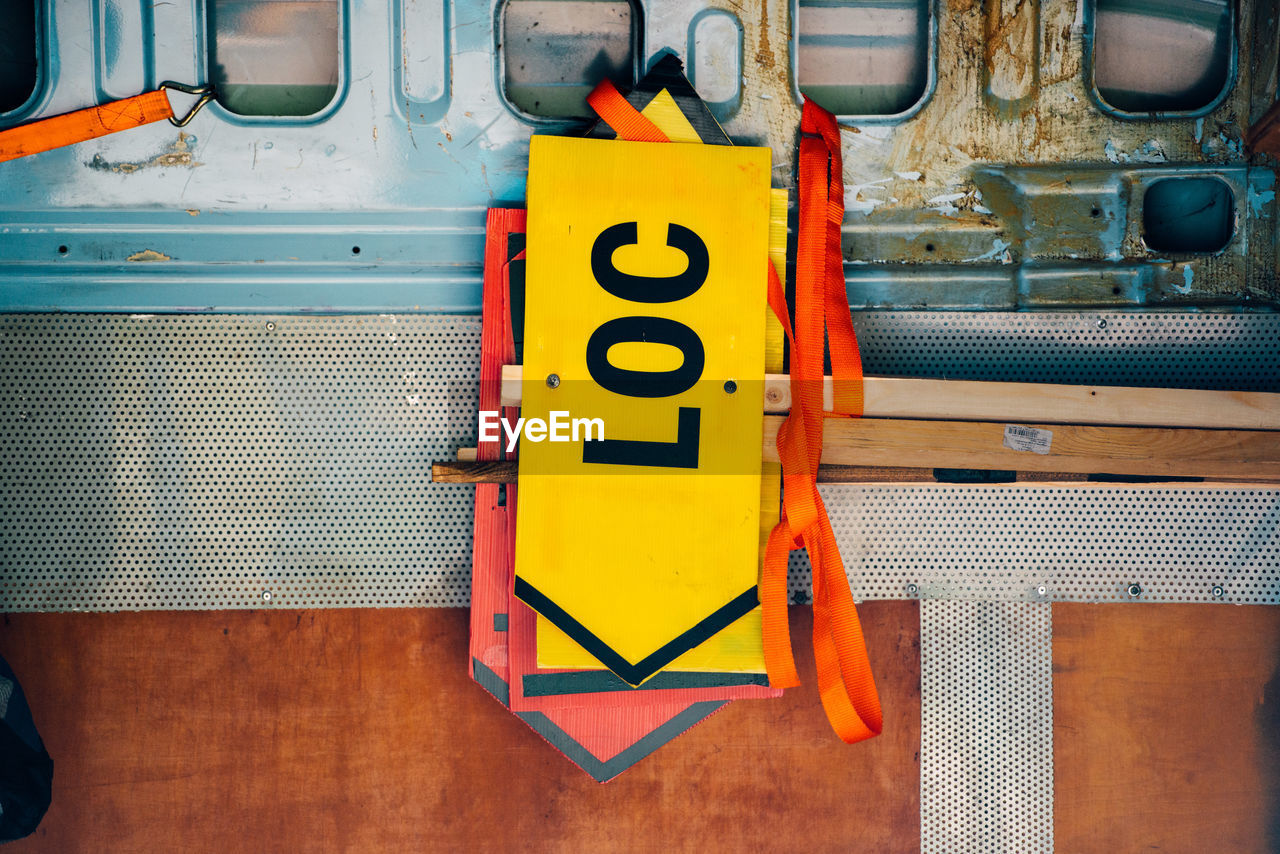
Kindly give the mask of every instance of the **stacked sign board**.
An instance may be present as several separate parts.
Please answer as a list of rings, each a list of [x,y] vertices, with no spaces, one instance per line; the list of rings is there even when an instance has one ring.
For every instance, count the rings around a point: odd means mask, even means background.
[[[596,779],[609,779],[732,699],[778,696],[764,674],[757,590],[759,543],[777,519],[777,466],[761,462],[763,374],[781,368],[781,331],[767,320],[762,255],[780,260],[785,250],[785,193],[771,190],[768,149],[732,148],[669,55],[627,96],[630,103],[663,130],[672,144],[536,136],[531,146],[527,211],[491,210],[486,257],[480,410],[499,412],[501,367],[524,360],[523,417],[550,421],[554,413],[603,424],[603,432],[565,442],[521,441],[519,485],[482,484],[477,487],[471,650],[474,678]],[[482,461],[509,458],[505,443],[481,439],[477,453]]]

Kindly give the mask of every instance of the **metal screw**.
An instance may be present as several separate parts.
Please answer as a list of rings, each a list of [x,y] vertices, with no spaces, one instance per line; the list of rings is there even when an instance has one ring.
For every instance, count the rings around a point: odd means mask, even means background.
[[[724,388],[725,392],[731,394],[735,393],[737,389],[737,385],[735,381],[731,380],[727,380],[724,384]]]
[[[551,372],[546,379],[546,385],[550,388],[554,389],[558,387],[561,381],[559,375]]]
[[[1139,597],[1143,591],[1141,586],[1136,583],[1130,583],[1126,589],[1126,593],[1133,598]]]
[[[276,326],[275,322],[268,321],[265,328],[269,331],[274,331]]]
[[[1097,321],[1097,329],[1107,329],[1107,320],[1104,318],[1102,318]]]
[[[1038,595],[1042,597],[1047,594],[1047,586],[1043,585],[1038,586],[1036,591]]]
[[[1212,588],[1212,594],[1213,598],[1221,598],[1225,595],[1225,591],[1222,585],[1214,585]]]
[[[907,585],[907,592],[909,596],[916,596],[918,593],[918,586],[913,583]]]
[[[263,591],[262,595],[263,601],[270,601],[272,595],[270,591]]]

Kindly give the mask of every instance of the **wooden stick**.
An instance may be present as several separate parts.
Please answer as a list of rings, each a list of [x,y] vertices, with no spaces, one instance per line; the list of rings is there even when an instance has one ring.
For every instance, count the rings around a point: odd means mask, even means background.
[[[1046,454],[1005,448],[1005,425],[988,423],[832,418],[825,421],[822,460],[831,464],[1112,474],[1116,475],[1251,480],[1280,478],[1280,432],[1171,428],[1107,427],[1080,425],[1036,425],[1051,434]],[[783,419],[769,415],[765,418],[764,459],[777,462],[776,433]]]
[[[432,466],[432,482],[439,483],[505,483],[509,484],[518,482],[518,461],[513,460],[491,461],[478,461],[473,459],[469,460],[434,462]]]
[[[868,377],[864,379],[864,416],[875,418],[945,419],[951,421],[998,421],[1042,423],[1182,427],[1252,430],[1280,430],[1280,394],[1272,393],[988,382]],[[790,381],[787,375],[765,375],[765,413],[784,413],[790,410]],[[504,406],[521,405],[522,365],[508,365],[503,367],[501,401]],[[824,402],[830,408],[832,398],[831,377],[824,379]]]
[[[1145,487],[1192,486],[1200,487],[1269,488],[1280,484],[1280,479],[1268,481],[1256,478],[1239,480],[1221,479],[1212,482],[1192,481],[1168,481],[1133,483],[1122,481],[1090,481],[1085,474],[1062,472],[1015,472],[1013,481],[972,482],[937,481],[935,469],[895,467],[823,465],[819,467],[818,482],[823,483],[934,484],[972,486],[992,485],[1028,487],[1052,485],[1129,486]],[[439,483],[518,483],[518,461],[476,461],[438,462],[433,464],[432,481]]]
[[[1005,425],[979,422],[830,418],[825,421],[822,458],[825,465],[903,469],[972,469],[1084,475],[1101,473],[1128,476],[1205,478],[1254,482],[1280,478],[1280,432],[1168,428],[1106,427],[1082,425],[1035,425],[1049,434],[1045,454],[1005,447]],[[763,460],[777,463],[776,436],[784,418],[764,415]],[[474,459],[474,449],[460,449],[459,460]]]
[[[432,481],[440,483],[518,483],[518,461],[475,461],[475,448],[460,448],[457,461],[433,462]],[[818,478],[819,482],[930,482],[935,480],[933,469],[924,469],[835,465],[831,466],[820,466]],[[1079,475],[1067,475],[1073,479],[1081,479]]]

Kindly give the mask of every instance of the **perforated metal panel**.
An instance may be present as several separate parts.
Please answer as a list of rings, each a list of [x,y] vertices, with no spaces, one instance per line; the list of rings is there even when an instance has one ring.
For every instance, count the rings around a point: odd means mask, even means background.
[[[924,854],[989,854],[996,851],[1029,854],[1053,851],[1053,715],[1050,605],[954,601],[921,603],[921,849]]]
[[[480,327],[475,317],[330,317],[9,315],[0,323],[0,610],[440,605],[468,604],[473,488],[429,483],[431,461],[453,456],[461,439],[474,434]]]
[[[1280,603],[1280,491],[1189,487],[1067,485],[1026,488],[1019,486],[917,485],[895,486],[831,484],[820,486],[856,599],[936,598],[1106,602],[1130,601]],[[793,552],[790,568],[792,591],[803,598],[809,582],[807,557]]]
[[[430,463],[474,442],[480,328],[474,316],[199,316],[3,315],[0,323],[0,610],[442,605],[467,604],[471,545],[472,487],[429,483]],[[1122,601],[1136,582],[1140,601],[1276,602],[1280,495],[1275,490],[1204,490],[1166,487],[1042,488],[833,485],[823,487],[857,598],[931,597]],[[1234,314],[1122,315],[1065,315],[876,313],[857,315],[868,372],[997,379],[1124,382],[1271,389],[1279,387],[1278,316]],[[793,592],[807,593],[807,559],[792,558]]]
[[[1268,391],[1280,391],[1280,314],[1119,312],[1070,313],[964,312],[866,312],[853,314],[867,375],[1006,381]]]
[[[991,598],[1030,601],[1171,601],[1280,603],[1280,491],[1262,490],[1111,486],[919,486],[833,485],[821,486],[856,598]],[[854,315],[867,374],[960,379],[1280,391],[1280,315],[1225,313],[1074,313],[873,312]],[[803,601],[809,589],[808,557],[799,552],[792,554],[790,579],[792,594]]]

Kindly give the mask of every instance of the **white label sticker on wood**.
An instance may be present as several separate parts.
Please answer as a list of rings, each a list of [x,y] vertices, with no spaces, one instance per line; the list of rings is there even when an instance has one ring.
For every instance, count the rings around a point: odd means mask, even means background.
[[[1028,451],[1043,455],[1049,453],[1053,435],[1052,431],[1023,425],[1007,424],[1004,431],[1003,446],[1016,451]]]

